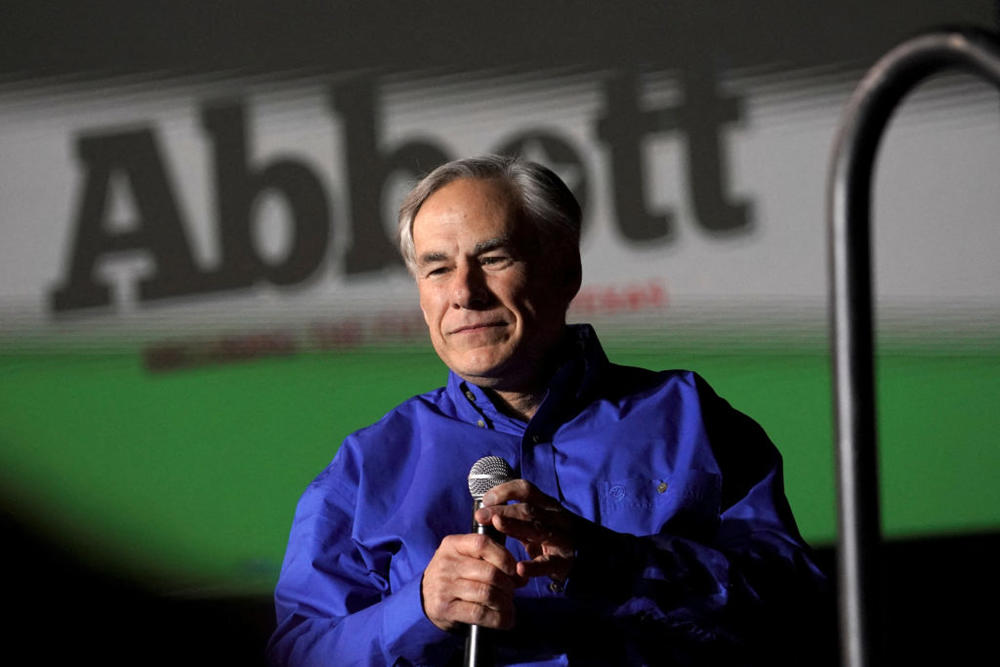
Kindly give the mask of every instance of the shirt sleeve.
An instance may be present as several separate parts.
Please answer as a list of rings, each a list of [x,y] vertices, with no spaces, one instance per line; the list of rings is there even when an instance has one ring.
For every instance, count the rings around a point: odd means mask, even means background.
[[[395,591],[390,590],[388,573],[352,539],[352,519],[356,494],[344,487],[350,485],[349,465],[338,459],[306,489],[297,507],[282,571],[275,592],[277,627],[266,648],[270,664],[286,666],[443,664],[456,649],[460,640],[433,625],[423,612],[420,576]]]
[[[638,662],[672,664],[802,664],[803,651],[812,665],[818,656],[827,656],[834,665],[833,609],[824,574],[812,560],[809,548],[801,538],[784,494],[780,456],[760,426],[728,405],[698,377],[703,421],[722,475],[722,492],[716,527],[686,534],[665,531],[649,536],[624,535],[580,518],[578,554],[566,591],[568,597],[585,606],[605,631],[625,644],[619,651]]]

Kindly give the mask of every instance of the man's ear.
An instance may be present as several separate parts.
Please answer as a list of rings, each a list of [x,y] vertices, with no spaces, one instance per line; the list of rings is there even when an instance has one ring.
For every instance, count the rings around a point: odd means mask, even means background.
[[[557,276],[557,283],[563,294],[567,308],[579,291],[582,281],[582,266],[579,253],[572,253],[572,256],[566,259],[560,269]]]

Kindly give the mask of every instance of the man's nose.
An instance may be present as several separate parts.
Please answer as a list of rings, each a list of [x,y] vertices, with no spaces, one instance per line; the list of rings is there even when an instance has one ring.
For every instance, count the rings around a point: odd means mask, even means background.
[[[467,265],[459,266],[453,275],[454,280],[453,287],[453,307],[460,308],[480,308],[489,304],[489,292],[482,269],[477,265],[469,264]]]

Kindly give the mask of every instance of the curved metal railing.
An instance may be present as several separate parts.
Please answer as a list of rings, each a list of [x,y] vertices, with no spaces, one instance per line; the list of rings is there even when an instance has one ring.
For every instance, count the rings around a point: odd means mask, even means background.
[[[830,306],[836,412],[835,435],[837,454],[838,522],[838,569],[840,644],[843,664],[858,667],[881,664],[880,600],[878,571],[881,535],[877,468],[870,234],[871,184],[875,158],[883,132],[895,108],[910,90],[933,73],[954,67],[982,75],[1000,87],[1000,45],[994,35],[972,29],[939,30],[910,39],[889,52],[868,71],[848,103],[835,145],[828,186],[828,219],[831,297]]]

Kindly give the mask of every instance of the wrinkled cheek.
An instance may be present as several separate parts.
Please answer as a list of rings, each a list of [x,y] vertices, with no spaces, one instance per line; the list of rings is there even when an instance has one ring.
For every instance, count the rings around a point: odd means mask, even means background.
[[[443,318],[448,311],[447,305],[440,296],[432,292],[429,293],[421,291],[419,299],[419,305],[425,324],[432,333],[432,338],[435,331],[439,333]]]
[[[439,322],[436,322],[433,315],[433,310],[426,308],[423,300],[421,300],[420,307],[425,326],[431,343],[434,349],[440,354],[442,350],[442,342],[440,332]]]

